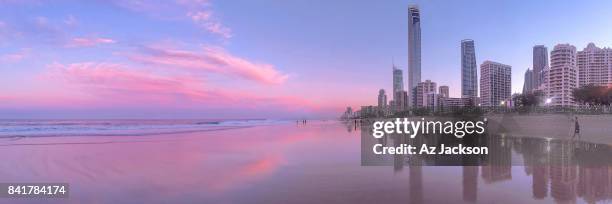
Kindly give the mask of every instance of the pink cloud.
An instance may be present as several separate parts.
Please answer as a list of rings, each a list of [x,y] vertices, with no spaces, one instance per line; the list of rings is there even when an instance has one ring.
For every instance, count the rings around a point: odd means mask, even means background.
[[[217,35],[225,39],[229,39],[233,36],[231,29],[223,24],[213,13],[212,6],[208,0],[187,0],[165,1],[152,1],[130,0],[123,0],[119,1],[113,1],[115,5],[134,11],[144,13],[158,18],[176,20],[174,19],[189,20],[199,27],[203,29],[209,33]]]
[[[102,44],[110,44],[115,43],[115,40],[107,38],[90,37],[90,38],[79,37],[77,38],[73,38],[67,45],[67,47],[91,47],[96,46]]]
[[[170,76],[141,70],[121,64],[107,63],[87,62],[83,63],[65,64],[55,63],[48,66],[48,72],[39,79],[49,85],[45,87],[60,87],[44,91],[52,94],[47,96],[48,99],[35,98],[39,101],[52,104],[75,104],[79,104],[86,107],[111,107],[116,108],[137,106],[142,107],[200,108],[233,108],[250,109],[271,108],[281,111],[302,110],[306,109],[311,110],[318,107],[307,100],[298,97],[278,95],[274,96],[261,95],[233,90],[226,90],[219,88],[212,88],[202,80],[196,78],[183,76]],[[59,103],[55,98],[62,98]]]
[[[233,55],[221,48],[206,46],[200,52],[153,47],[146,47],[141,54],[133,55],[129,56],[130,59],[141,63],[176,68],[183,68],[195,71],[205,71],[219,73],[224,75],[237,77],[258,82],[264,84],[283,84],[289,76],[279,72],[276,67],[270,64],[254,62]]]
[[[147,72],[131,69],[126,66],[120,64],[87,62],[85,63],[77,63],[66,65],[56,63],[48,66],[51,70],[48,77],[68,83],[70,85],[75,85],[88,93],[92,94],[96,97],[104,99],[109,97],[115,99],[120,102],[122,98],[124,102],[139,102],[148,101],[153,103],[158,102],[168,103],[178,98],[185,98],[203,100],[209,97],[209,94],[201,90],[203,86],[202,81],[197,80],[184,77],[168,77],[156,75]]]
[[[220,36],[226,39],[232,38],[232,33],[231,29],[227,27],[213,17],[213,12],[210,10],[197,10],[199,11],[191,12],[187,13],[187,16],[192,19],[195,24],[203,28],[209,32]]]
[[[13,53],[11,53],[5,54],[0,56],[0,62],[18,62],[24,59],[28,56],[29,56],[30,49],[27,49],[25,48]]]

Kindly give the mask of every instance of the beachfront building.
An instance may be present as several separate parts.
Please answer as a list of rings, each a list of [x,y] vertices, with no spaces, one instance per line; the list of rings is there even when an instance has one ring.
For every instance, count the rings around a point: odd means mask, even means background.
[[[408,110],[408,92],[406,91],[399,91],[394,94],[395,101],[394,99],[394,103],[393,110],[395,112],[399,112],[403,111]]]
[[[380,89],[379,91],[378,100],[378,107],[380,110],[388,108],[387,107],[387,96],[384,89]]]
[[[461,41],[461,92],[463,98],[477,97],[477,67],[475,55],[475,50],[474,41],[470,39],[465,39]]]
[[[392,96],[391,96],[393,100],[389,101],[389,106],[391,110],[392,111],[396,111],[400,110],[401,106],[401,105],[404,100],[401,100],[402,94],[401,92],[404,91],[402,70],[397,68],[393,63],[392,67],[393,73],[393,89]]]
[[[531,85],[532,83],[531,90],[528,91],[533,91],[533,89],[541,89],[545,87],[541,87],[547,83],[545,82],[546,76],[546,72],[549,67],[548,61],[549,63],[547,47],[543,45],[537,45],[533,47],[533,53],[532,58],[533,68],[532,72],[533,72],[531,80],[532,80]]]
[[[361,108],[359,112],[360,117],[364,118],[373,117],[377,115],[378,114],[377,107],[373,106],[369,105],[371,106],[361,106]]]
[[[418,83],[416,88],[415,95],[415,106],[420,108],[423,107],[427,107],[428,101],[428,94],[432,93],[436,93],[436,83],[431,81],[432,80],[426,80],[426,81]]]
[[[462,109],[468,107],[472,106],[475,102],[473,100],[474,97],[470,98],[461,98],[439,97],[439,103],[438,101],[439,106],[438,110],[446,112],[450,112]]]
[[[426,102],[424,107],[425,107],[435,112],[439,110],[440,104],[440,98],[441,98],[439,94],[435,92],[428,92],[430,93],[426,94],[425,101]]]
[[[394,64],[392,68],[393,70],[393,94],[399,91],[403,91],[404,90],[403,85],[403,81],[402,70],[397,68]],[[395,100],[395,98],[392,99]]]
[[[354,117],[354,115],[353,111],[351,107],[347,107],[344,113],[342,114],[341,119],[350,119]]]
[[[578,69],[578,87],[591,84],[601,86],[607,86],[612,84],[612,49],[608,48],[601,48],[597,47],[594,43],[589,43],[586,48],[581,51],[577,51],[577,58],[576,62]]]
[[[511,98],[511,66],[491,61],[486,61],[481,64],[480,69],[481,73],[480,82],[480,90],[481,94],[480,101],[481,106],[489,107],[502,105],[502,102],[507,100]]]
[[[407,101],[411,107],[414,99],[414,89],[421,80],[421,40],[420,17],[420,13],[418,5],[410,5],[408,9],[408,85],[407,89],[409,96]]]
[[[548,83],[546,105],[553,106],[558,106],[562,107],[575,106],[575,102],[572,94],[572,90],[578,87],[578,70],[576,62],[576,49],[574,46],[567,44],[557,44],[551,52],[551,58],[550,69],[548,75]]]
[[[522,93],[525,94],[532,92],[533,88],[533,72],[531,69],[527,69],[524,75],[524,81]]]
[[[448,98],[449,96],[449,86],[443,85],[441,86],[439,86],[439,93],[440,97],[444,98]]]

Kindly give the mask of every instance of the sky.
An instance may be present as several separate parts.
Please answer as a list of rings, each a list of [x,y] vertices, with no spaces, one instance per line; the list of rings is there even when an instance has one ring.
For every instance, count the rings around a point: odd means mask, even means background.
[[[449,85],[451,97],[460,97],[460,40],[469,38],[475,41],[477,65],[488,59],[512,66],[512,91],[521,92],[524,71],[531,66],[532,46],[542,44],[550,50],[558,43],[569,43],[582,50],[590,41],[601,47],[612,47],[612,13],[606,9],[612,7],[611,1],[446,1],[394,1],[303,0],[289,1],[267,0],[248,1],[188,0],[146,1],[138,0],[48,1],[38,0],[0,0],[0,118],[317,118],[336,117],[348,106],[375,105],[379,89],[392,90],[392,62],[407,73],[407,9],[409,4],[418,4],[421,10],[422,58],[422,80],[430,79],[440,85]]]

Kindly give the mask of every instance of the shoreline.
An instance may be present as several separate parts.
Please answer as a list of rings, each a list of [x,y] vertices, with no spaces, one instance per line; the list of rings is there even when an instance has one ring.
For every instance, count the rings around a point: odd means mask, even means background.
[[[258,127],[260,126],[255,125],[252,126],[234,126],[220,127],[217,129],[208,129],[192,130],[174,131],[164,132],[140,133],[136,133],[128,134],[130,133],[118,134],[82,134],[76,133],[57,135],[46,135],[42,134],[38,135],[25,135],[3,136],[5,135],[0,136],[0,140],[5,139],[20,138],[18,139],[27,138],[43,138],[66,137],[140,137],[162,135],[182,134],[186,133],[209,132],[229,130],[247,128]]]
[[[603,144],[612,144],[612,115],[606,114],[597,115],[551,114],[489,114],[480,116],[413,116],[405,118],[417,121],[423,118],[426,120],[440,120],[440,121],[457,119],[464,117],[480,117],[487,118],[488,122],[486,128],[486,132],[492,134],[499,134],[520,137],[545,138],[568,140],[573,136],[575,123],[574,117],[578,117],[578,121],[580,126],[580,141]],[[377,121],[391,121],[396,118],[366,118],[360,120],[366,123]]]

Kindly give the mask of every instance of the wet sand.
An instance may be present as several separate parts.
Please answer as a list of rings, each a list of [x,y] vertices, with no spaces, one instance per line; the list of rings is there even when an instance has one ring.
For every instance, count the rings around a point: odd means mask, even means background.
[[[554,149],[546,153],[530,153],[525,149],[544,149],[538,144],[512,143],[510,156],[527,161],[525,166],[481,167],[396,167],[390,166],[360,167],[360,129],[337,122],[329,121],[304,124],[277,125],[217,131],[147,136],[25,138],[17,140],[0,140],[0,182],[68,182],[71,186],[70,199],[33,200],[29,199],[0,199],[0,203],[239,203],[517,203],[580,203],[609,200],[612,196],[612,167],[550,166],[538,166],[536,160],[541,157],[556,158],[559,150]]]
[[[578,121],[580,126],[580,140],[584,141],[597,143],[612,144],[612,115],[587,115],[553,114],[544,114],[524,115],[509,114],[505,115],[491,115],[485,116],[490,120],[488,130],[499,134],[504,133],[510,134],[514,136],[539,137],[543,138],[570,139],[574,134],[575,122],[575,117],[578,117]]]

